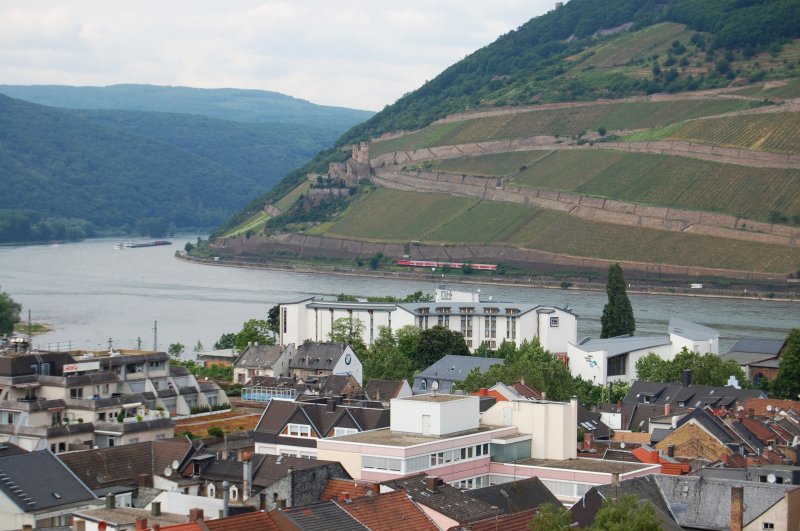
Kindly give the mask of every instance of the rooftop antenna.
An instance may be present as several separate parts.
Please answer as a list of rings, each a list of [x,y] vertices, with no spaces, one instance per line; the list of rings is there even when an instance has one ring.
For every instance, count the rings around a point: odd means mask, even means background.
[[[137,350],[141,351],[142,349],[142,342],[141,337],[137,337]]]
[[[111,337],[109,337],[108,340],[108,348],[109,352],[113,350],[113,342]]]
[[[28,345],[29,350],[32,350],[32,326],[31,315],[31,311],[29,308],[28,313],[28,341],[29,347]]]
[[[154,321],[153,336],[153,350],[157,352],[158,351],[158,347],[157,334],[158,334],[157,329],[157,321]]]

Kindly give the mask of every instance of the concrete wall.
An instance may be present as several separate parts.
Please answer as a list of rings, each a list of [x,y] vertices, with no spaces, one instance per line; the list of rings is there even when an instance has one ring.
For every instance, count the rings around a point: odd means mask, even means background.
[[[423,434],[423,416],[428,418],[430,432],[424,435],[440,436],[462,431],[477,429],[480,421],[479,398],[474,396],[465,396],[457,399],[442,401],[433,401],[413,399],[391,399],[391,406],[390,429],[395,432]]]
[[[567,403],[551,402],[508,401],[510,402],[499,402],[481,414],[481,423],[496,426],[503,426],[510,416],[512,426],[515,426],[520,434],[530,434],[532,438],[531,456],[536,459],[569,459],[577,457],[577,401]]]

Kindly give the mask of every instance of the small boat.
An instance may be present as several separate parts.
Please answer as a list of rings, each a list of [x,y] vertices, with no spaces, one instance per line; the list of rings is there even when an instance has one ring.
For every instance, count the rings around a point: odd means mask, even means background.
[[[114,249],[123,249],[123,243],[121,242],[116,242],[118,243],[114,244]]]

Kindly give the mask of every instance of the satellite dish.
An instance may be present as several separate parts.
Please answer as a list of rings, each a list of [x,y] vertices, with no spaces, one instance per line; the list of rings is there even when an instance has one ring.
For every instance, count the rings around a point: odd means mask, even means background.
[[[773,409],[772,405],[767,404],[769,405],[766,406],[766,410],[769,412],[771,412]]]
[[[625,442],[621,442],[620,444],[620,448],[623,449],[626,447]]]
[[[776,477],[774,474],[770,473],[767,477],[767,482],[773,484],[776,482]]]
[[[172,475],[173,470],[169,466],[164,469],[164,476],[169,477]]]
[[[178,469],[180,464],[178,460],[174,460],[172,463],[172,468],[173,470],[177,470]]]
[[[434,381],[432,384],[431,389],[434,391],[438,390],[439,386],[439,385],[438,381]]]

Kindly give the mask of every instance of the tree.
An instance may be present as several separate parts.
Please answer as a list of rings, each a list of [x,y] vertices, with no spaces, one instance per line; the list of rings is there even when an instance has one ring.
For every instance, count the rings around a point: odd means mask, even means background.
[[[636,364],[637,380],[667,383],[681,381],[682,374],[686,370],[692,371],[692,382],[697,385],[720,386],[726,385],[730,376],[734,376],[741,385],[749,387],[750,383],[741,367],[733,360],[723,361],[718,355],[711,353],[701,354],[689,351],[685,346],[672,360],[666,360],[652,352],[638,360]]]
[[[365,325],[361,320],[348,317],[344,317],[335,320],[332,326],[330,336],[330,341],[338,343],[344,343],[350,345],[358,357],[361,358],[365,355],[367,349],[363,339],[363,335],[365,330]]]
[[[448,354],[469,356],[471,354],[461,333],[449,330],[443,326],[436,325],[430,328],[421,330],[419,336],[416,354],[413,360],[415,369],[422,369],[426,368]]]
[[[663,379],[667,369],[666,366],[669,362],[651,351],[645,356],[641,357],[635,364],[636,376],[638,381],[661,382],[670,381]]]
[[[274,345],[275,341],[268,324],[266,320],[251,319],[245,322],[241,331],[236,336],[235,343],[235,347],[239,352],[244,351],[250,343],[256,343],[266,345]]]
[[[399,380],[411,378],[412,373],[411,360],[399,349],[397,340],[389,327],[381,326],[377,337],[373,342],[362,360],[365,383],[372,379]]]
[[[3,292],[0,295],[0,334],[5,335],[13,334],[14,327],[19,320],[20,313],[22,308],[21,304],[15,302],[7,293]]]
[[[652,505],[647,502],[638,503],[637,496],[621,496],[618,500],[608,499],[604,500],[603,505],[596,515],[593,524],[588,528],[593,531],[657,531],[661,529],[659,520]]]
[[[200,340],[198,340],[195,345],[193,349],[193,352],[198,353],[198,352],[202,352],[204,350],[204,346]]]
[[[784,398],[796,400],[800,397],[800,328],[793,328],[789,334],[781,358],[779,372],[772,386],[775,395]]]
[[[528,525],[528,528],[533,531],[554,531],[568,529],[571,523],[571,513],[562,505],[556,505],[552,503],[546,503],[541,505],[537,513]]]
[[[273,334],[278,335],[280,332],[280,305],[273,305],[268,312],[267,324],[269,329]]]
[[[606,290],[609,302],[604,307],[601,319],[602,329],[600,338],[606,338],[632,334],[635,330],[635,320],[631,304],[626,292],[625,283],[621,266],[617,263],[610,265],[609,270]]]
[[[215,342],[214,347],[215,350],[231,349],[235,347],[235,343],[237,334],[235,333],[223,333],[217,342]]]
[[[169,345],[168,350],[169,355],[174,358],[179,358],[185,349],[184,345],[178,342],[179,343],[173,343]]]

